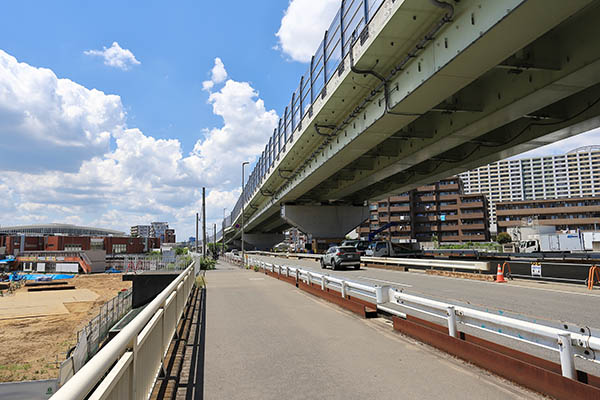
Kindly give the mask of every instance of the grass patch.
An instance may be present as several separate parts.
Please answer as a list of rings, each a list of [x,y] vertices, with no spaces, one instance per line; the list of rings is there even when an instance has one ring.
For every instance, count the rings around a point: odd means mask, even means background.
[[[0,370],[15,371],[21,371],[19,370],[25,371],[29,370],[31,367],[31,365],[27,363],[23,364],[8,364],[0,365]]]

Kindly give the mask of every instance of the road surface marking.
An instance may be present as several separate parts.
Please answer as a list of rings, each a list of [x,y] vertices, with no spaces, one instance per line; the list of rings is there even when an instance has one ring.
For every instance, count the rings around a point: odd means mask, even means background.
[[[378,279],[370,278],[362,276],[357,277],[359,278],[368,280],[381,282],[388,283],[400,286],[409,287],[413,287],[413,285],[399,283],[397,282],[390,281]]]

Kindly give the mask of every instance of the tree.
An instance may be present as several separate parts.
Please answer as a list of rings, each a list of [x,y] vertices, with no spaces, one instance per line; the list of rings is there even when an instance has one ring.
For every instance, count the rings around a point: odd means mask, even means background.
[[[510,235],[506,232],[502,232],[498,234],[496,240],[499,244],[504,244],[513,242],[512,241],[512,239]]]
[[[176,251],[176,255],[183,255],[188,254],[188,248],[186,247],[179,247],[174,251]]]

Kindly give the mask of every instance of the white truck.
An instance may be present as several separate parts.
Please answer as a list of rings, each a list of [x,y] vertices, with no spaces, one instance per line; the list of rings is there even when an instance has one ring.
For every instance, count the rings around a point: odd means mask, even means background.
[[[408,243],[393,243],[389,241],[375,241],[371,242],[365,252],[365,255],[369,257],[394,257],[403,255],[414,250],[413,248],[414,246],[412,242]]]
[[[522,253],[550,252],[581,252],[586,250],[582,233],[556,233],[554,234],[540,234],[539,237],[521,241],[519,243],[519,252]]]

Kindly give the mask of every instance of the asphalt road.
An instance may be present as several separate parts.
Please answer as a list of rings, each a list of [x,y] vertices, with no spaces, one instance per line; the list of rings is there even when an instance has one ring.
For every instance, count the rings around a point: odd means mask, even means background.
[[[464,303],[521,314],[532,319],[543,319],[568,322],[591,327],[600,328],[600,290],[589,291],[582,285],[555,283],[517,279],[501,284],[490,282],[428,275],[422,272],[410,272],[394,271],[371,268],[363,268],[357,270],[351,269],[333,271],[327,268],[326,273],[373,285],[388,285],[400,289],[409,294],[420,294],[443,301],[455,303]],[[252,255],[252,257],[271,263],[299,266],[323,273],[318,262],[310,259],[291,259]]]
[[[388,322],[382,319],[364,320],[333,305],[299,290],[288,284],[254,272],[219,263],[218,270],[206,272],[206,342],[204,373],[204,399],[302,399],[311,398],[352,399],[367,398],[473,399],[542,398],[537,395],[454,358],[393,332]]]

